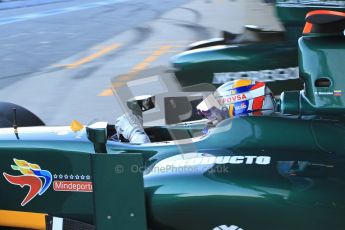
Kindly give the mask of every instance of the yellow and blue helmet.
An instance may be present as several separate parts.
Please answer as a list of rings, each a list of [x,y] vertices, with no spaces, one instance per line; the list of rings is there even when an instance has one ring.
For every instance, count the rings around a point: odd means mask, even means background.
[[[216,90],[216,91],[201,102],[197,107],[198,111],[206,118],[210,120],[217,120],[219,121],[228,118],[240,116],[252,115],[256,116],[274,112],[275,106],[275,101],[272,93],[265,83],[252,80],[241,79],[225,83]]]

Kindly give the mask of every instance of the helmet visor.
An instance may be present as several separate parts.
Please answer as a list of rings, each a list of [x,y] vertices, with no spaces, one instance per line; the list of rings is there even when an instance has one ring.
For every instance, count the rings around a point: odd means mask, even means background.
[[[222,107],[218,102],[212,93],[206,98],[202,101],[202,102],[198,104],[197,109],[200,115],[210,120],[221,119],[222,115],[221,116]]]

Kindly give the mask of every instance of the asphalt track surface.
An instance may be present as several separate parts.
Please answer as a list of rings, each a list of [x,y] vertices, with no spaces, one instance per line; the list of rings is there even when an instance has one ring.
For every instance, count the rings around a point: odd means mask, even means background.
[[[179,91],[179,87],[171,73],[159,73],[161,69],[169,69],[169,58],[185,49],[191,42],[214,37],[223,29],[239,32],[242,26],[246,21],[241,10],[245,7],[237,1],[217,0],[198,0],[194,1],[182,0],[73,0],[35,6],[4,10],[0,10],[0,100],[19,104],[31,110],[49,125],[65,125],[76,119],[85,124],[98,120],[114,122],[116,117],[123,113],[123,102],[126,98],[134,95],[163,93]],[[214,16],[222,13],[229,16],[226,20]],[[120,100],[114,91],[124,91]],[[132,86],[132,90],[128,90],[128,84]],[[158,66],[164,66],[157,71]]]

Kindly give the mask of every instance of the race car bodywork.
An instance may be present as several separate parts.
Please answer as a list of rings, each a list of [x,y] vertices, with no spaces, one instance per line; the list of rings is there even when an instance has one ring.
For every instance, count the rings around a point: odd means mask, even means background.
[[[173,57],[171,61],[175,71],[176,78],[182,86],[189,86],[201,83],[211,83],[218,86],[228,81],[244,78],[254,79],[267,82],[274,94],[278,95],[284,90],[301,90],[304,84],[299,80],[298,63],[298,51],[297,40],[303,28],[306,13],[312,10],[319,9],[335,9],[339,11],[345,11],[344,5],[334,6],[327,6],[327,2],[322,6],[285,3],[280,3],[276,5],[276,9],[277,15],[285,29],[285,32],[279,31],[268,31],[262,28],[258,28],[254,26],[246,26],[245,30],[239,35],[224,33],[223,38],[198,42],[190,45],[188,50]]]
[[[308,15],[308,26],[303,37],[299,40],[301,77],[306,84],[304,91],[287,91],[282,94],[277,112],[270,116],[240,117],[224,120],[206,134],[201,131],[205,125],[205,121],[189,122],[167,126],[145,128],[153,143],[136,144],[114,141],[110,138],[115,132],[113,126],[101,122],[85,127],[75,121],[70,126],[56,127],[37,126],[33,127],[18,127],[20,116],[14,116],[12,123],[13,127],[0,129],[0,145],[1,167],[0,225],[4,226],[49,229],[94,229],[162,229],[218,229],[250,230],[265,229],[270,230],[329,229],[342,230],[345,226],[343,215],[345,208],[345,117],[345,86],[343,75],[345,68],[340,62],[344,59],[345,39],[342,32],[345,27],[345,14],[330,12],[319,12]],[[326,28],[337,28],[332,33]],[[4,113],[7,120],[12,119]]]

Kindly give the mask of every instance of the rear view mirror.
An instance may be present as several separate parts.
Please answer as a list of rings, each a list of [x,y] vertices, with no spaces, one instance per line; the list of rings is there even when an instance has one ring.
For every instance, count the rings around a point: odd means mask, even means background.
[[[89,140],[93,143],[94,147],[96,153],[107,153],[106,147],[107,139],[107,122],[97,122],[87,127],[86,128],[87,136]]]
[[[128,100],[127,102],[127,106],[130,110],[136,114],[137,113],[139,113],[147,111],[152,109],[155,108],[155,96],[147,95],[143,95],[141,96],[137,96]]]

